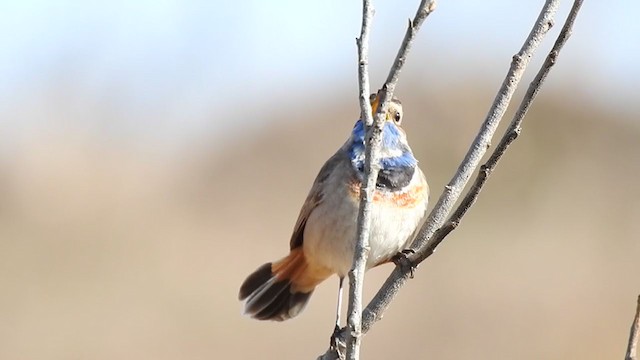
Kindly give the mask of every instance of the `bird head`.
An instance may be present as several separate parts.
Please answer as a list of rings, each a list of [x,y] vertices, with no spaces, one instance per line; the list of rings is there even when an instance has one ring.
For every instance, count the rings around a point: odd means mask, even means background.
[[[385,115],[385,120],[393,122],[396,126],[400,126],[402,122],[403,116],[402,104],[397,98],[393,97],[389,102]],[[378,110],[380,97],[380,92],[370,95],[370,101],[372,109],[373,117]]]
[[[382,142],[380,150],[380,166],[381,170],[397,169],[402,168],[413,168],[417,165],[417,161],[413,155],[407,141],[406,135],[400,126],[403,119],[402,103],[394,97],[390,102],[384,115],[385,119],[382,134]],[[364,121],[361,119],[356,122],[350,138],[348,142],[348,151],[353,167],[358,171],[362,171],[364,167],[364,155],[366,132]],[[371,95],[370,99],[373,113],[377,111],[379,104],[379,93]]]

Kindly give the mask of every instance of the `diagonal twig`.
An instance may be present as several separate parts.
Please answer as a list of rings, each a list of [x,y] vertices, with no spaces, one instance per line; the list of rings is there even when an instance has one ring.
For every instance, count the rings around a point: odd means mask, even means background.
[[[625,360],[636,360],[637,356],[637,349],[638,343],[640,336],[640,294],[637,300],[637,304],[635,316],[631,326],[629,338]]]
[[[389,101],[393,96],[399,77],[402,68],[406,60],[407,55],[413,44],[415,37],[421,26],[426,19],[436,8],[436,0],[421,0],[413,20],[409,20],[407,29],[404,37],[393,64],[390,70],[386,80],[379,92],[379,107],[376,113],[376,117],[381,116],[386,113]]]

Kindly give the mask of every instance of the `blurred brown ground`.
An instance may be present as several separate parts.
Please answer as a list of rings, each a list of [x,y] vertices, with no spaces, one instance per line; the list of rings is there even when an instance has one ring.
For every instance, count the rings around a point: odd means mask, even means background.
[[[244,277],[262,263],[286,255],[291,228],[308,189],[322,163],[346,139],[358,112],[356,103],[344,95],[342,102],[325,110],[321,106],[336,99],[272,111],[261,129],[245,130],[239,118],[235,139],[219,152],[196,147],[189,153],[165,159],[150,159],[131,148],[96,144],[89,135],[61,131],[25,142],[0,168],[0,359],[312,359],[325,350],[332,327],[337,280],[320,285],[302,316],[285,323],[258,322],[242,317],[236,291]],[[544,91],[526,119],[523,136],[513,145],[462,224],[404,287],[385,317],[363,340],[364,359],[414,358],[453,359],[622,359],[640,283],[640,129],[635,116],[596,107],[589,98],[571,98],[569,93]],[[487,110],[494,93],[490,87],[480,86],[432,92],[415,86],[401,91],[409,140],[431,184],[433,203],[457,166]],[[388,266],[368,272],[366,294],[369,299],[392,268]]]

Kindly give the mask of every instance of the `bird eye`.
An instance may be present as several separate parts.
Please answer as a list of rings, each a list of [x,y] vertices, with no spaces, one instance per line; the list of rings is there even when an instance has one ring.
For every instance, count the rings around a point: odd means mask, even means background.
[[[400,112],[397,112],[396,111],[395,116],[394,120],[396,124],[400,124],[401,120],[401,116]]]

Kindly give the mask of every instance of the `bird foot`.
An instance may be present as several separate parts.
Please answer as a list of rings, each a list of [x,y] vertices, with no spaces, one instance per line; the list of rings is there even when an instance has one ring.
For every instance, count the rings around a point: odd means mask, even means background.
[[[414,279],[414,274],[416,267],[411,262],[407,256],[411,254],[415,254],[415,250],[408,248],[410,249],[404,249],[393,256],[391,260],[395,265],[400,267],[404,271],[408,271],[410,279]]]
[[[330,349],[335,351],[339,354],[344,352],[346,348],[345,334],[345,330],[336,325],[330,339]]]

